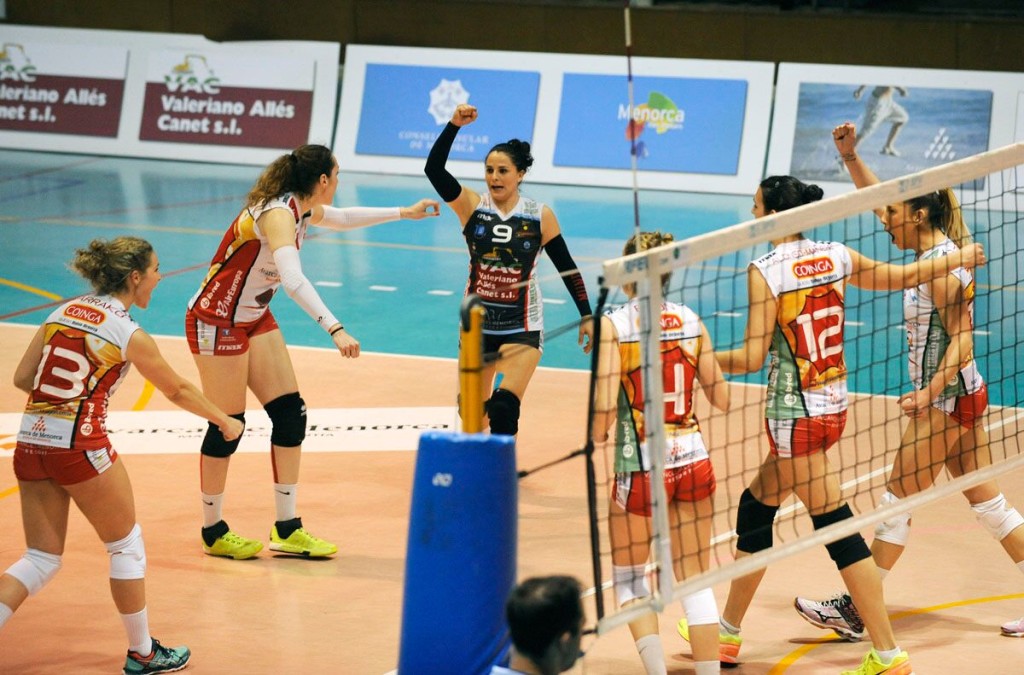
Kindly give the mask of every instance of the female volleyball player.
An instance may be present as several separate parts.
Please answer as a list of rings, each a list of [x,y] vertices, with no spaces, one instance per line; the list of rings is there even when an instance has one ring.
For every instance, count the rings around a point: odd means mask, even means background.
[[[175,672],[185,667],[191,657],[188,647],[165,647],[150,636],[145,593],[146,556],[129,477],[106,433],[107,400],[123,380],[131,364],[172,402],[209,420],[215,432],[229,442],[242,434],[242,422],[231,418],[171,369],[150,337],[127,313],[134,304],[145,310],[161,277],[157,255],[147,241],[133,237],[120,237],[110,241],[96,240],[77,252],[70,266],[91,283],[94,292],[67,302],[51,313],[32,339],[16,369],[13,384],[29,395],[14,453],[14,470],[18,481],[27,550],[0,578],[0,628],[29,596],[38,592],[60,569],[66,540],[70,500],[74,500],[107,548],[110,558],[110,591],[127,633],[129,645],[124,673]]]
[[[987,390],[973,355],[973,305],[975,286],[971,272],[957,267],[943,276],[904,291],[904,307],[909,347],[909,371],[914,390],[900,397],[898,403],[908,420],[881,505],[893,504],[932,485],[944,466],[955,478],[992,463],[982,417],[987,406]],[[949,187],[876,211],[897,249],[914,251],[920,261],[956,255],[971,240],[955,195]],[[962,491],[980,523],[1001,544],[1019,569],[1024,573],[1024,517],[1008,504],[994,479]],[[796,598],[796,611],[816,626],[833,629],[850,639],[858,637],[859,627],[850,608],[850,598],[842,594],[824,602]],[[897,562],[908,542],[911,514],[907,512],[877,525],[871,552],[883,578]],[[858,189],[880,182],[856,152],[856,126],[847,122],[833,129],[833,139]],[[1024,636],[1024,619],[1002,626],[1003,634],[1016,637]]]
[[[723,371],[730,373],[757,372],[770,354],[765,425],[771,452],[740,499],[737,516],[737,557],[744,557],[772,547],[772,523],[781,502],[794,492],[808,510],[816,530],[853,516],[842,496],[838,478],[825,453],[839,438],[845,425],[847,403],[846,368],[844,357],[844,301],[847,281],[865,289],[884,290],[912,287],[924,280],[934,278],[982,254],[978,245],[956,253],[955,260],[922,261],[906,267],[876,262],[839,243],[810,241],[798,233],[773,241],[773,251],[753,261],[747,272],[750,312],[743,346],[717,354]],[[826,545],[862,615],[874,646],[853,675],[910,673],[909,656],[897,647],[882,596],[881,581],[862,536],[856,533]],[[822,199],[822,189],[788,176],[773,176],[762,181],[755,195],[752,214],[758,218]],[[739,627],[764,574],[764,569],[733,581],[721,620],[721,661],[736,664],[740,644]]]
[[[716,359],[709,334],[701,319],[686,305],[665,301],[661,310],[661,354],[664,392],[677,398],[675,405],[666,406],[664,462],[674,574],[680,580],[709,570],[714,491],[716,484],[713,468],[693,408],[694,385],[697,381],[711,404],[724,412],[729,406],[729,390]],[[651,595],[645,567],[651,544],[649,521],[651,514],[650,471],[652,465],[645,439],[644,397],[640,385],[640,318],[635,283],[623,288],[630,301],[603,316],[599,351],[593,427],[596,442],[606,442],[612,424],[617,429],[615,441],[615,478],[609,510],[614,585],[619,604],[624,607]],[[718,656],[718,611],[713,591],[708,588],[683,598],[682,603],[691,629],[696,675],[708,675],[720,672]],[[667,673],[656,613],[650,613],[628,624],[647,675]],[[645,231],[629,239],[622,254],[627,255],[671,243],[672,235]],[[667,288],[668,274],[661,282]]]
[[[577,340],[588,354],[593,330],[590,305],[584,282],[569,252],[554,212],[546,205],[521,195],[520,185],[533,162],[529,143],[516,139],[495,145],[485,157],[486,194],[482,195],[460,184],[446,169],[447,159],[459,129],[477,119],[477,108],[461,103],[431,148],[425,167],[425,173],[441,198],[450,206],[459,219],[470,252],[470,274],[466,292],[481,297],[486,310],[483,328],[485,353],[498,355],[497,361],[489,360],[482,376],[484,406],[492,433],[515,435],[518,430],[521,401],[540,359],[543,346],[543,307],[535,270],[542,247],[562,276],[581,316]],[[499,376],[500,388],[494,389],[495,376]]]
[[[250,191],[245,206],[226,231],[197,293],[190,300],[185,318],[186,336],[207,397],[243,421],[247,387],[255,394],[270,418],[276,518],[270,533],[271,550],[316,558],[334,554],[338,547],[307,532],[296,514],[296,492],[299,475],[301,446],[306,430],[306,411],[282,334],[268,306],[279,286],[328,334],[344,358],[359,357],[360,345],[327,308],[303,272],[298,255],[309,225],[344,231],[404,218],[416,220],[439,215],[439,203],[427,198],[407,207],[375,208],[331,206],[338,183],[338,165],[329,148],[321,145],[304,145],[270,163]],[[226,440],[211,427],[201,445],[201,482],[204,522],[201,534],[205,553],[237,559],[253,558],[262,548],[262,541],[243,537],[230,530],[221,513],[229,461],[241,439]]]

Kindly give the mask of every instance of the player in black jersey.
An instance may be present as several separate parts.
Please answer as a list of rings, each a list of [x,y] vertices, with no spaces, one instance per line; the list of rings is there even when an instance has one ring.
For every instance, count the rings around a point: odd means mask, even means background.
[[[554,213],[548,206],[521,195],[519,186],[533,161],[528,142],[515,139],[494,146],[485,158],[486,194],[481,195],[459,183],[444,167],[458,130],[478,118],[475,106],[460,104],[432,147],[424,171],[441,198],[451,207],[460,220],[470,253],[470,265],[467,292],[481,297],[486,311],[483,328],[485,353],[497,353],[498,359],[489,361],[483,374],[485,408],[492,433],[517,434],[521,399],[539,362],[543,346],[543,312],[540,288],[536,275],[537,257],[543,247],[558,270],[575,302],[581,317],[578,340],[585,353],[590,352],[593,327],[590,304],[584,282],[567,248]],[[497,375],[501,375],[500,388],[491,391]]]

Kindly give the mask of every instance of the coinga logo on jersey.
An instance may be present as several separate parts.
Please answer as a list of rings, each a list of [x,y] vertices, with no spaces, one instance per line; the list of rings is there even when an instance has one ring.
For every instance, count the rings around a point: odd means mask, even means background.
[[[72,304],[65,308],[64,315],[68,317],[95,325],[99,325],[106,319],[103,313],[82,305],[76,304]]]
[[[681,329],[683,325],[681,318],[675,314],[662,314],[660,320],[660,324],[662,331],[677,330]]]
[[[652,127],[658,135],[683,128],[685,117],[685,111],[681,109],[667,96],[659,92],[651,92],[646,103],[634,106],[631,111],[628,104],[620,104],[618,110],[618,119],[627,121],[625,132],[626,140],[635,141],[636,154],[638,159],[649,156],[649,150],[646,143],[639,139],[647,125]]]
[[[220,81],[214,74],[212,69],[208,66],[205,56],[197,54],[187,54],[181,63],[174,65],[169,73],[164,76],[164,81],[167,89],[173,93],[198,93],[214,95],[220,93]]]
[[[0,55],[0,80],[12,80],[29,83],[36,82],[36,69],[26,54],[23,45],[4,42]]]
[[[834,265],[832,259],[828,257],[819,257],[811,260],[798,262],[793,265],[793,274],[799,278],[806,278],[830,273],[834,271]]]
[[[460,80],[449,80],[442,78],[440,83],[430,92],[430,104],[426,112],[432,115],[437,125],[445,124],[450,120],[457,106],[468,102],[470,94],[463,86]]]

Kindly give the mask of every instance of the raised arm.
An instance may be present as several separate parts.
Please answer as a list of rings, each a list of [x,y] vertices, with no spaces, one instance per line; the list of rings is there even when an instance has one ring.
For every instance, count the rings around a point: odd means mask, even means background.
[[[207,399],[199,389],[176,373],[163,358],[154,340],[141,329],[135,331],[129,341],[126,352],[128,360],[138,369],[140,373],[174,404],[190,412],[206,419],[219,427],[226,441],[236,440],[243,430],[243,424],[238,420],[231,417]]]
[[[879,179],[857,154],[855,149],[857,144],[856,127],[853,123],[847,122],[834,128],[832,132],[835,145],[853,182],[857,188],[862,188],[879,183]],[[875,210],[876,216],[881,217],[884,212],[881,208]]]
[[[730,392],[728,382],[724,379],[722,370],[716,358],[710,335],[705,325],[701,321],[701,348],[697,362],[697,378],[704,393],[711,405],[723,411],[728,411],[730,404]]]
[[[931,280],[946,276],[952,271],[961,267],[969,269],[984,265],[986,261],[983,247],[979,244],[972,243],[950,254],[917,261],[909,265],[895,265],[873,260],[847,247],[853,263],[853,272],[850,277],[850,283],[867,290],[897,290],[914,287]]]
[[[453,210],[463,225],[467,222],[480,201],[480,196],[471,189],[460,185],[456,178],[446,170],[446,165],[453,142],[460,128],[475,121],[477,117],[476,107],[461,103],[456,108],[450,121],[435,141],[429,153],[424,169],[426,175],[439,195]]]
[[[770,347],[778,310],[777,300],[772,294],[761,272],[751,264],[748,273],[749,316],[743,345],[738,348],[717,353],[716,358],[722,370],[727,373],[738,374],[754,372],[760,370],[763,366]]]

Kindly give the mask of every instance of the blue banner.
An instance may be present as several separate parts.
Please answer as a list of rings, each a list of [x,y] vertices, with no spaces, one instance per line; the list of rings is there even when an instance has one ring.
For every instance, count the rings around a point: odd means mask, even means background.
[[[630,169],[630,135],[636,138],[638,168],[642,170],[707,174],[735,175],[738,169],[748,85],[745,80],[731,80],[661,77],[634,77],[634,109],[630,115],[626,76],[591,74],[565,74],[563,81],[560,115],[554,160],[554,165],[611,169]]]
[[[450,154],[451,160],[483,160],[487,151],[496,144],[514,138],[532,141],[540,80],[540,72],[374,64],[366,65],[363,97],[355,154],[409,157],[426,157],[434,141],[447,122],[458,104],[467,103],[477,107],[480,116],[474,123],[461,129]]]

